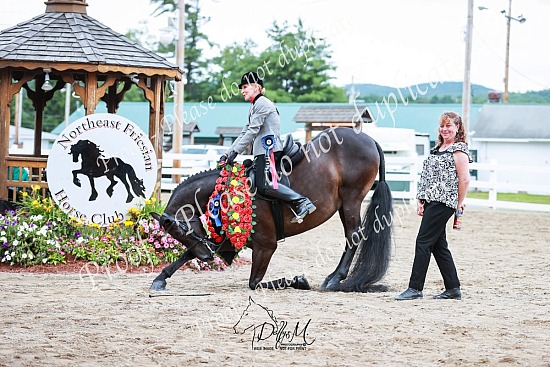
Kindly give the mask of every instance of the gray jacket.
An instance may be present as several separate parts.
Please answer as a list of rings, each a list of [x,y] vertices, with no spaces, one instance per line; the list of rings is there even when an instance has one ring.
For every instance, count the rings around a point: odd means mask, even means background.
[[[274,152],[281,151],[283,148],[280,136],[280,117],[278,111],[272,101],[262,95],[258,95],[253,102],[250,109],[247,123],[237,138],[230,147],[230,151],[233,150],[238,153],[242,153],[249,144],[253,143],[253,149],[252,154],[257,155],[264,154],[265,150],[261,142],[263,137],[267,135],[274,135],[276,142]]]

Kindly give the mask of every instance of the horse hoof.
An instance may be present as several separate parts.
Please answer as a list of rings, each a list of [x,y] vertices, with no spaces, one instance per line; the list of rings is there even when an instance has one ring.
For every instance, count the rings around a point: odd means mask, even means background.
[[[162,280],[154,280],[150,288],[150,290],[157,291],[165,291],[166,289],[166,281]]]
[[[301,276],[295,276],[290,286],[293,288],[303,290],[310,290],[311,288],[307,280],[304,275],[299,275]]]

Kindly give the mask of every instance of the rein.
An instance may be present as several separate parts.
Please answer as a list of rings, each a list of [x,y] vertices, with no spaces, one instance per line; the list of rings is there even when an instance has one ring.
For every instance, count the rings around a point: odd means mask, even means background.
[[[188,251],[192,250],[197,244],[201,243],[208,248],[212,256],[216,254],[220,249],[223,243],[216,244],[208,240],[207,238],[199,236],[182,221],[179,221],[174,218],[174,221],[165,214],[162,215],[162,216],[170,219],[172,223],[168,227],[164,229],[169,233],[173,226],[177,224],[180,229],[188,236],[195,240],[190,246],[186,246]],[[188,221],[191,222],[195,222],[199,220],[194,218]],[[192,232],[188,235],[187,234],[188,232]]]

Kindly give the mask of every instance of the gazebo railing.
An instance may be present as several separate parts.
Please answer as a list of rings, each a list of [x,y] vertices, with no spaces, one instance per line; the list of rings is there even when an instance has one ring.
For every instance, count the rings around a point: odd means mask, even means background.
[[[7,172],[6,183],[8,195],[7,199],[14,202],[18,201],[18,192],[26,191],[30,193],[32,186],[39,186],[41,189],[41,194],[45,197],[47,192],[48,186],[46,179],[46,175],[47,157],[21,156],[9,156],[6,158]]]

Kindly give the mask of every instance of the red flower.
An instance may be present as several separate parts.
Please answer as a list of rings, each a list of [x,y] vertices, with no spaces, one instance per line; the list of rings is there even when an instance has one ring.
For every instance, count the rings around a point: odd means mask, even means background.
[[[216,181],[215,190],[210,197],[207,209],[211,200],[220,193],[223,200],[221,214],[222,228],[221,228],[223,236],[216,234],[209,220],[207,224],[210,235],[217,243],[223,241],[225,235],[235,247],[238,251],[243,248],[247,241],[249,240],[252,228],[252,201],[248,179],[244,175],[244,167],[241,163],[235,166],[237,172],[233,172],[232,168],[228,166],[223,167],[219,177]],[[231,201],[233,197],[239,197],[241,201],[238,205]],[[229,183],[235,179],[239,184],[234,186]],[[234,213],[238,213],[238,216],[233,216]]]

